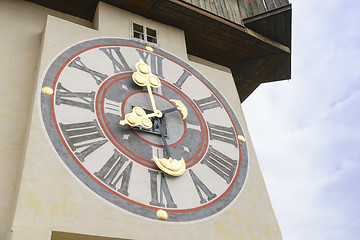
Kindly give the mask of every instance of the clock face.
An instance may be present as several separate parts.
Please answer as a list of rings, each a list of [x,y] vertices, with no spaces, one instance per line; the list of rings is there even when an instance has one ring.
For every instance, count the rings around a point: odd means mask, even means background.
[[[55,91],[52,95],[41,94],[41,106],[43,121],[48,135],[57,153],[71,171],[94,192],[115,205],[129,212],[153,219],[157,219],[156,212],[161,208],[168,213],[167,221],[182,222],[203,219],[221,211],[235,199],[243,186],[247,171],[248,162],[246,145],[238,140],[238,136],[243,134],[237,118],[224,98],[206,78],[186,63],[174,56],[159,49],[148,51],[144,45],[126,39],[104,38],[83,42],[71,47],[59,55],[50,66],[45,75],[42,87],[49,86]],[[149,117],[152,126],[148,128],[141,125],[118,124],[138,106],[147,114],[154,113],[154,103],[156,108],[164,113],[162,118]],[[141,60],[161,82],[161,87],[155,88],[137,85],[132,78],[133,73],[137,71],[136,64]],[[187,170],[180,176],[172,176],[160,170],[154,162],[154,157],[179,160],[183,157]],[[178,100],[187,109],[187,117],[184,111],[176,110]]]

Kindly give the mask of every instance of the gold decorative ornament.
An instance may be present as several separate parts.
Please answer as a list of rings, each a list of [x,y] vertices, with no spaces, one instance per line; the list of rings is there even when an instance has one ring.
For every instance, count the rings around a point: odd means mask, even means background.
[[[174,176],[178,176],[182,175],[185,171],[186,169],[186,165],[184,159],[182,158],[179,160],[174,159],[170,157],[171,158],[160,158],[160,159],[155,156],[153,156],[153,158],[156,164],[161,170],[170,175]]]
[[[138,107],[134,107],[134,111],[138,116],[142,116],[146,115],[145,109],[144,111],[142,108]]]
[[[154,76],[149,76],[149,82],[151,86],[160,86],[161,84],[158,78]]]
[[[241,142],[245,142],[246,141],[244,137],[245,136],[239,135],[238,136],[238,140]]]
[[[137,72],[133,74],[132,78],[136,84],[141,86],[145,86],[146,80],[143,74],[139,72]]]
[[[139,66],[137,67],[139,72],[143,74],[149,74],[150,72],[150,68],[145,64],[141,63],[137,65]]]
[[[152,47],[148,45],[144,48],[147,48],[145,49],[151,52],[153,52],[153,47]]]
[[[186,106],[180,101],[179,100],[171,99],[169,100],[173,102],[174,102],[177,107],[178,110],[182,113],[183,117],[184,120],[187,117],[188,113]]]
[[[52,88],[48,86],[44,86],[44,88],[43,86],[41,90],[44,94],[48,95],[52,95],[54,91],[53,90]]]
[[[151,128],[152,126],[153,125],[151,119],[150,121],[150,117],[159,117],[159,119],[162,115],[162,113],[158,110],[155,112],[150,114],[146,114],[145,110],[139,107],[134,107],[131,113],[126,114],[124,120],[122,120],[118,123],[121,125],[129,124],[131,127],[137,126],[141,126],[145,128]]]
[[[158,219],[163,221],[167,220],[168,216],[167,212],[165,210],[159,209],[156,214],[157,214]]]

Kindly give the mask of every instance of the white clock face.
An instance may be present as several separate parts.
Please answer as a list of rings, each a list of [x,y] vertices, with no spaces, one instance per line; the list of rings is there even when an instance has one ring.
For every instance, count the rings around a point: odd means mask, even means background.
[[[43,121],[51,142],[60,157],[74,174],[94,192],[115,205],[128,211],[148,218],[157,219],[156,211],[163,208],[168,214],[168,221],[182,222],[196,220],[208,217],[222,210],[234,200],[243,186],[247,171],[248,162],[246,145],[238,140],[238,136],[243,134],[239,123],[229,105],[213,85],[203,76],[193,68],[176,57],[159,49],[150,52],[142,45],[129,40],[108,38],[85,41],[71,47],[59,55],[50,66],[44,78],[43,85],[54,88],[54,95],[41,94],[41,105]],[[164,141],[159,130],[158,118],[152,117],[153,127],[149,129],[118,124],[136,105],[148,112],[153,110],[147,88],[136,85],[131,76],[136,71],[135,64],[141,60],[151,67],[151,72],[161,80],[161,87],[152,89],[155,103],[158,109],[165,112],[162,122],[169,153],[165,151]],[[162,172],[154,162],[153,156],[161,158],[170,154],[173,159],[184,158],[187,170],[180,176],[175,177]],[[181,111],[165,111],[177,107],[171,99],[180,100],[186,107],[188,114],[184,120]]]

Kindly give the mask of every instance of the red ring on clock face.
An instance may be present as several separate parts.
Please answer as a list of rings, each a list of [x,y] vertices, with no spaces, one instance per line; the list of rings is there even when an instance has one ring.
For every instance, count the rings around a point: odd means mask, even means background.
[[[147,91],[142,91],[142,88],[134,84],[131,78],[131,73],[123,73],[109,78],[103,82],[97,93],[95,103],[97,117],[104,133],[114,146],[126,156],[144,166],[153,169],[158,169],[152,158],[151,154],[145,153],[147,157],[138,150],[148,146],[157,147],[163,149],[164,145],[162,144],[160,136],[135,130],[129,126],[122,126],[117,123],[122,120],[126,113],[132,112],[128,106],[138,106],[142,107],[149,103],[149,97]],[[167,127],[170,136],[169,147],[171,153],[179,154],[179,150],[175,151],[177,146],[178,148],[188,147],[185,142],[191,142],[191,147],[196,146],[198,148],[193,149],[191,155],[185,159],[188,168],[192,167],[202,159],[206,152],[208,145],[209,138],[205,121],[202,115],[191,100],[182,92],[178,90],[166,81],[162,80],[162,91],[172,95],[172,97],[183,102],[187,106],[189,113],[196,117],[201,131],[200,142],[194,142],[187,134],[187,127],[186,120],[182,120],[182,116],[178,111],[168,114],[166,117],[170,116],[176,119],[168,119],[167,124],[171,125],[173,120],[178,121],[175,127],[181,128],[176,135],[172,134],[172,126]],[[122,117],[116,120],[115,126],[109,115],[106,114],[104,105],[105,100],[112,91],[118,93],[124,97],[115,96],[121,99],[121,113]],[[175,107],[175,105],[162,95],[153,93],[158,108],[163,110]],[[141,95],[143,99],[131,105],[130,100],[135,100]],[[128,91],[123,90],[118,86],[125,86]],[[121,135],[125,131],[127,131],[127,136]],[[159,103],[163,103],[163,106],[159,105]],[[117,132],[120,128],[121,132]],[[133,144],[137,144],[136,148]],[[132,138],[130,141],[128,138]]]

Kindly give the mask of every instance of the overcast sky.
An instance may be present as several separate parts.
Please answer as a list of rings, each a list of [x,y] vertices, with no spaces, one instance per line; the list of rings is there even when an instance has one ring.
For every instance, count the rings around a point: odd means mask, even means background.
[[[292,37],[292,80],[261,85],[243,104],[245,114],[249,129],[266,183],[275,213],[281,229],[284,240],[355,240],[360,238],[360,120],[356,117],[360,117],[360,0],[321,0],[317,1],[303,0],[291,0],[293,12]]]

